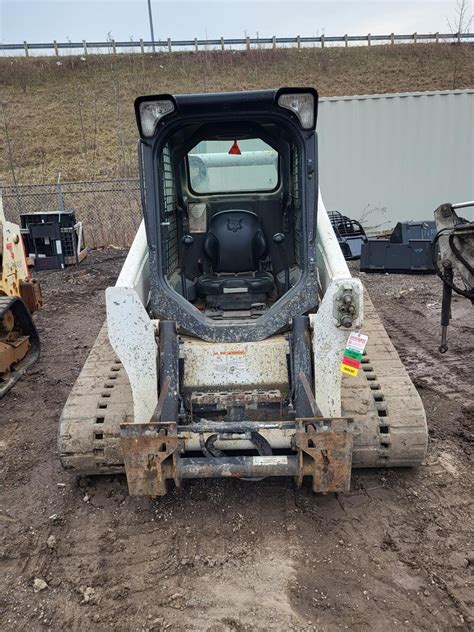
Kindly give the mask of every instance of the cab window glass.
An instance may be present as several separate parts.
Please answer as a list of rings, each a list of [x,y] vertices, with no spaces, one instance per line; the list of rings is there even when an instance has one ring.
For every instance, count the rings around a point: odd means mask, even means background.
[[[236,141],[228,140],[205,140],[196,145],[188,154],[188,170],[191,189],[198,194],[271,191],[276,189],[278,185],[278,152],[262,140],[256,138]]]

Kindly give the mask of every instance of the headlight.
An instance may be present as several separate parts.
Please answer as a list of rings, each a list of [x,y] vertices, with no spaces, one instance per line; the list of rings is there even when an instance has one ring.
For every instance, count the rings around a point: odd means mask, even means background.
[[[293,111],[298,117],[303,128],[306,129],[312,129],[314,126],[314,112],[315,106],[314,99],[314,95],[310,93],[284,93],[279,96],[278,101],[278,105],[283,108]]]
[[[157,101],[147,101],[140,103],[139,108],[140,123],[143,135],[147,137],[152,137],[155,132],[157,123],[160,119],[174,111],[175,107],[173,102],[170,100],[159,100]]]

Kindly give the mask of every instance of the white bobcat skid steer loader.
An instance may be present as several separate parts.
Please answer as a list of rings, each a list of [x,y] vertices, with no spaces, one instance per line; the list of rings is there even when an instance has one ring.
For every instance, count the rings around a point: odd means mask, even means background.
[[[299,485],[308,476],[316,492],[344,491],[350,488],[351,467],[414,466],[424,459],[428,433],[422,403],[359,280],[351,277],[318,192],[317,147],[317,94],[314,89],[283,89],[272,91],[172,96],[164,95],[138,98],[135,106],[140,137],[139,156],[144,218],[115,287],[106,289],[107,319],[61,414],[59,445],[62,465],[82,475],[125,471],[131,495],[165,495],[169,479],[178,484],[188,478],[293,476]],[[365,351],[343,353],[351,330],[369,336]],[[345,354],[351,375],[342,377],[341,362]]]
[[[39,283],[34,279],[30,278],[25,251],[20,231],[20,227],[14,223],[6,221],[3,209],[2,197],[0,193],[0,397],[2,397],[39,358],[40,352],[40,342],[31,314],[42,306],[43,301]]]

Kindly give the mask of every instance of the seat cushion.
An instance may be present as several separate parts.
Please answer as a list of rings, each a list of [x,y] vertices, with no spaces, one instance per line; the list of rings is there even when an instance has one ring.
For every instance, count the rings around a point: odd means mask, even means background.
[[[274,286],[274,277],[268,272],[262,271],[233,274],[206,274],[199,277],[197,284],[197,291],[200,296],[212,295],[245,293],[252,294],[267,294],[271,292]]]
[[[225,210],[214,214],[211,218],[204,242],[204,253],[211,264],[213,272],[220,273],[239,273],[258,270],[260,260],[267,254],[267,243],[261,227],[259,218],[254,212],[246,210]]]

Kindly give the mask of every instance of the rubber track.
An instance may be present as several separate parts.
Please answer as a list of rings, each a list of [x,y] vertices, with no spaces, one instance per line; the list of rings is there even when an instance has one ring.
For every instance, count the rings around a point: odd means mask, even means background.
[[[407,372],[380,319],[367,292],[365,292],[364,303],[364,325],[362,331],[369,337],[358,378],[344,376],[342,390],[342,415],[354,417],[355,427],[353,467],[378,467],[413,466],[421,464],[426,455],[428,435],[426,417],[421,399]]]
[[[422,402],[380,320],[366,292],[363,332],[370,336],[358,378],[343,376],[342,407],[344,415],[354,417],[355,427],[353,467],[377,467],[412,466],[420,464],[425,457],[427,444],[427,424]],[[59,434],[59,452],[63,466],[80,474],[105,474],[124,471],[119,439],[119,423],[133,420],[133,408],[131,391],[125,371],[108,342],[107,331],[104,324],[67,401],[61,416]]]

